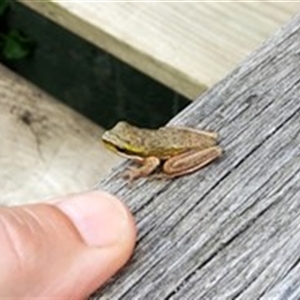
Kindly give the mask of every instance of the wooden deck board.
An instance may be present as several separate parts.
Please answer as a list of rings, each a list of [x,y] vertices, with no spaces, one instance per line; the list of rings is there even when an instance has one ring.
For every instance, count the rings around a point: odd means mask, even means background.
[[[199,95],[207,86],[211,86],[221,79],[231,70],[248,54],[300,9],[300,2],[266,2],[261,1],[244,3],[239,2],[213,3],[187,3],[179,2],[175,3],[127,2],[110,3],[82,1],[31,1],[21,0],[20,2],[32,8],[119,58],[191,99]]]
[[[299,285],[300,245],[300,100],[300,16],[298,16],[253,54],[227,77],[211,89],[176,117],[171,123],[219,131],[225,154],[221,159],[195,174],[166,182],[141,180],[130,186],[116,175],[127,166],[127,162],[99,184],[99,188],[109,191],[117,195],[126,202],[135,215],[139,232],[137,248],[131,261],[105,288],[95,294],[92,299],[255,299],[262,297],[278,299],[298,299],[300,295]]]
[[[114,165],[122,160],[118,157],[105,151],[101,145],[100,140],[103,130],[98,126],[66,106],[62,104],[6,68],[0,65],[0,117],[1,123],[0,134],[1,138],[0,173],[1,190],[0,205],[6,205],[36,202],[43,199],[93,189],[101,176],[105,176]]]

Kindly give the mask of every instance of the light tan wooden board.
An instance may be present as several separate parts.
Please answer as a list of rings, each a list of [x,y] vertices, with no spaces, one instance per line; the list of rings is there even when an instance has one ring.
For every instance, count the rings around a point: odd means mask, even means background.
[[[0,118],[1,122],[0,131],[1,140],[0,157],[0,179],[1,185],[0,204],[14,204],[28,202],[34,202],[46,198],[93,189],[96,183],[111,170],[112,166],[120,162],[120,158],[104,150],[100,140],[102,129],[74,111],[50,97],[43,92],[0,65]]]
[[[260,1],[243,3],[239,1],[222,3],[214,1],[207,3],[201,3],[141,2],[143,1],[119,3],[99,1],[35,1],[21,0],[21,2],[118,57],[136,68],[158,80],[191,99],[201,93],[207,86],[211,86],[222,78],[231,70],[249,53],[300,9],[300,2],[270,2]]]

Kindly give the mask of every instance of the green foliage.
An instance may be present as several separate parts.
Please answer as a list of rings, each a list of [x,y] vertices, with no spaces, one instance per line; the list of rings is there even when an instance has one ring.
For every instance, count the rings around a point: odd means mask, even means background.
[[[1,40],[0,44],[1,50],[3,57],[7,59],[8,60],[12,60],[21,59],[28,56],[31,53],[32,49],[32,43],[31,39],[26,36],[19,31],[15,29],[10,29],[7,33],[0,36],[0,40]]]
[[[0,16],[4,14],[4,12],[8,9],[9,3],[7,0],[0,0]]]
[[[11,5],[11,1],[7,0],[0,0],[0,59],[6,61],[22,59],[28,56],[33,52],[34,46],[34,42],[27,36],[19,30],[14,28],[9,28],[6,21],[9,16],[9,13]]]

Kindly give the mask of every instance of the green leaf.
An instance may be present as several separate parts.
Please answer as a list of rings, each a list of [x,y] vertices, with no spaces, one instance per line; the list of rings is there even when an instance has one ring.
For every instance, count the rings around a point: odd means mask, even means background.
[[[31,39],[30,39],[19,32],[18,30],[12,29],[5,36],[2,47],[2,53],[5,58],[9,60],[14,60],[23,58],[29,55],[32,50],[33,43],[32,43]]]
[[[0,16],[4,14],[4,13],[8,7],[9,5],[9,1],[7,0],[0,0]]]

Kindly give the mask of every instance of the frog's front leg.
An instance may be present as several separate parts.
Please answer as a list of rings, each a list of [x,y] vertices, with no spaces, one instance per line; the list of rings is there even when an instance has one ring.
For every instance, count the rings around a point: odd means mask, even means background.
[[[222,155],[222,151],[221,147],[215,146],[202,150],[196,149],[190,150],[186,152],[171,158],[166,161],[163,166],[163,172],[166,174],[161,177],[171,178],[178,177],[193,172],[203,167],[215,159]]]
[[[138,162],[143,164],[142,165],[141,167],[134,167],[130,168],[123,173],[123,177],[126,178],[127,178],[131,181],[138,178],[143,177],[145,177],[150,174],[160,165],[160,161],[159,158],[153,156],[145,158],[141,161]]]

